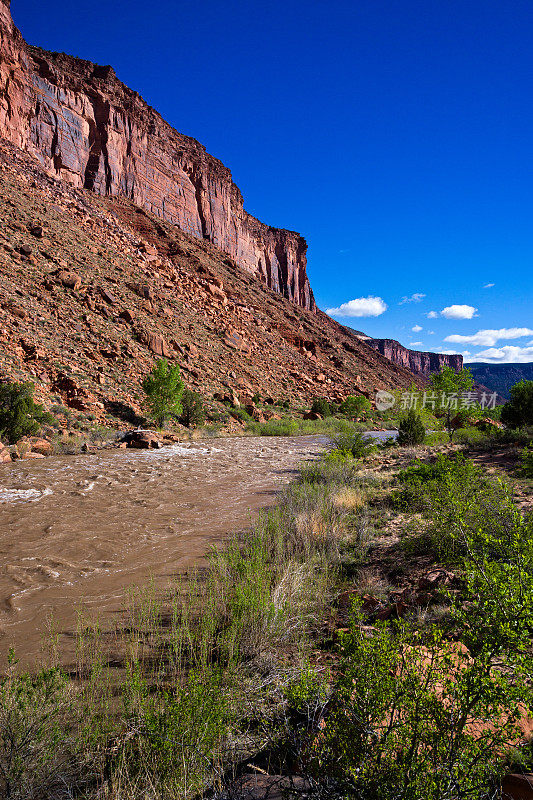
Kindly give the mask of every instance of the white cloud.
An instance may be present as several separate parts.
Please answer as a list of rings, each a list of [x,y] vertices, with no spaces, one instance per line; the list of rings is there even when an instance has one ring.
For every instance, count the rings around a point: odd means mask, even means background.
[[[423,330],[422,326],[418,325],[414,325],[411,330],[414,332],[419,332]]]
[[[488,283],[482,287],[486,289],[494,287],[496,285],[493,283]]]
[[[434,331],[430,330],[432,331],[428,331],[428,335],[435,335],[435,331]]]
[[[442,316],[448,319],[472,319],[476,314],[477,308],[467,305],[454,304],[441,310]]]
[[[421,340],[416,342],[410,342],[409,345],[410,347],[421,346],[422,344]]]
[[[528,328],[504,328],[500,329],[489,329],[481,330],[472,335],[451,335],[446,337],[445,341],[453,343],[457,343],[472,344],[480,346],[490,347],[496,344],[499,340],[514,339],[532,335],[533,330]]]
[[[370,296],[365,298],[357,298],[342,304],[339,307],[327,309],[326,313],[331,316],[350,317],[374,317],[383,314],[387,309],[387,304],[379,297]]]
[[[533,346],[522,347],[507,345],[500,348],[491,348],[477,353],[468,359],[471,362],[516,363],[524,363],[533,361]]]
[[[427,318],[432,319],[438,318],[438,313],[434,311],[431,311],[426,314]]]
[[[415,293],[410,296],[403,296],[399,304],[401,305],[407,303],[415,302],[416,303],[421,302],[427,295],[423,293]]]

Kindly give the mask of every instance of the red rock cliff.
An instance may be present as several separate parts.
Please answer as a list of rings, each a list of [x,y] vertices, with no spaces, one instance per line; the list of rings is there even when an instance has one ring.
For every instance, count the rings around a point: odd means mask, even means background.
[[[441,370],[443,366],[449,366],[456,371],[461,370],[463,365],[463,357],[459,355],[452,355],[415,351],[404,347],[398,341],[389,339],[373,339],[362,336],[361,338],[371,347],[379,352],[395,364],[405,367],[415,374],[426,377]]]
[[[228,169],[195,140],[177,132],[135,92],[118,80],[112,68],[28,46],[13,23],[8,0],[0,0],[0,135],[33,154],[50,173],[77,186],[93,190],[100,194],[123,195],[198,238],[205,238],[227,253],[246,271],[262,278],[268,286],[303,307],[314,311],[316,307],[306,272],[306,242],[298,233],[266,226],[244,210],[242,196]]]

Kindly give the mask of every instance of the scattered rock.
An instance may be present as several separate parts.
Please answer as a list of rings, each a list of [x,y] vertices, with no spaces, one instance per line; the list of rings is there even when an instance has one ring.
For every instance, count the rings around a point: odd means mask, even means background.
[[[4,446],[2,442],[0,442],[0,463],[10,463],[12,459],[9,450]]]
[[[82,279],[77,273],[69,271],[61,270],[58,274],[58,279],[62,285],[75,291],[78,291],[81,287],[82,283]]]
[[[100,293],[105,302],[113,306],[116,302],[116,298],[111,290],[105,288],[101,288]]]
[[[173,354],[166,341],[162,335],[148,332],[142,332],[139,336],[141,342],[150,350],[155,354],[167,358],[172,358]]]

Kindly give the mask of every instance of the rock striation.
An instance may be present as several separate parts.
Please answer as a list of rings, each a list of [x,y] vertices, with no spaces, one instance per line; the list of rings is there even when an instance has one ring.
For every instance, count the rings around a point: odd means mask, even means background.
[[[228,169],[195,140],[177,132],[135,92],[120,82],[111,66],[101,66],[60,53],[52,53],[26,44],[12,20],[9,0],[0,0],[0,135],[35,156],[48,173],[76,187],[91,190],[101,195],[123,196],[196,238],[207,240],[226,253],[245,271],[259,278],[270,288],[307,310],[316,311],[316,306],[306,272],[306,241],[298,233],[265,225],[244,210],[243,198]]]
[[[426,377],[441,370],[443,366],[448,366],[457,371],[461,370],[463,366],[463,357],[459,355],[437,354],[439,353],[415,351],[402,346],[398,341],[390,339],[373,339],[363,335],[359,337],[368,345],[379,352],[395,364],[406,368],[416,375]]]

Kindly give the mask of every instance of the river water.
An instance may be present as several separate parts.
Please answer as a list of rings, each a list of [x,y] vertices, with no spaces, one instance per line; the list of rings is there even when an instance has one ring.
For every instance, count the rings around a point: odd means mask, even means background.
[[[117,450],[0,465],[0,672],[4,670],[6,656],[11,646],[22,663],[34,663],[40,656],[50,617],[59,636],[59,651],[66,662],[74,657],[73,633],[81,600],[90,615],[98,613],[104,625],[107,619],[121,609],[128,587],[146,585],[151,578],[157,590],[165,591],[171,584],[173,576],[200,562],[211,546],[224,540],[227,535],[248,525],[255,510],[274,502],[276,493],[291,479],[300,461],[318,456],[327,441],[322,437],[270,438],[220,439],[173,446],[153,451]]]

